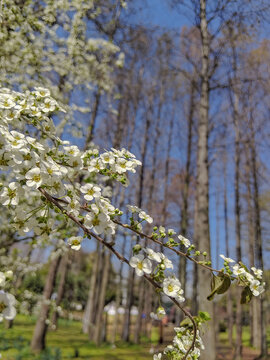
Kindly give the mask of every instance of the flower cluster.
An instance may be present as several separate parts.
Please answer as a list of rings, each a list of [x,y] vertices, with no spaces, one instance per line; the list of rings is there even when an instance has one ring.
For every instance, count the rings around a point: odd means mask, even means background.
[[[15,318],[16,314],[15,304],[16,302],[15,298],[12,294],[8,293],[3,290],[0,290],[0,322],[4,321],[2,320],[4,319],[8,320],[12,320]],[[4,288],[6,284],[6,281],[11,280],[13,276],[13,272],[10,270],[5,271],[7,272],[0,272],[0,288]]]
[[[120,182],[125,185],[128,183],[126,175],[127,171],[133,172],[140,163],[131,153],[124,149],[120,150],[113,149],[102,154],[97,149],[93,149],[83,152],[76,146],[70,145],[68,141],[63,141],[55,136],[53,122],[49,116],[53,111],[62,110],[55,100],[51,98],[48,89],[36,88],[35,90],[24,94],[3,89],[0,93],[0,114],[1,118],[0,131],[0,169],[9,172],[9,177],[13,180],[0,190],[0,201],[4,206],[14,207],[14,225],[21,235],[32,230],[39,236],[50,237],[56,230],[56,220],[49,215],[49,208],[45,201],[29,213],[24,212],[25,206],[21,207],[20,199],[37,196],[40,189],[45,189],[51,195],[64,199],[62,203],[68,213],[78,217],[82,212],[81,198],[88,202],[83,206],[86,213],[84,220],[85,225],[97,234],[104,233],[110,235],[115,232],[115,225],[111,219],[116,215],[121,215],[120,211],[113,206],[105,195],[107,190],[93,182],[98,175],[104,175]],[[36,138],[29,136],[18,130],[27,128],[39,130],[39,134]],[[80,176],[84,176],[86,184],[82,185],[75,180]]]
[[[173,345],[170,345],[165,348],[164,353],[168,359],[179,360],[183,359],[186,355],[187,352],[190,348],[192,344],[193,340],[193,335],[192,330],[186,327],[176,327],[175,329],[176,335],[173,340]],[[194,347],[189,353],[186,358],[188,360],[197,360],[200,356],[200,350],[205,348],[204,347],[203,343],[199,334],[199,330],[197,330],[196,338],[195,342]],[[162,357],[159,358],[162,359]]]
[[[150,248],[142,248],[139,246],[135,246],[132,251],[137,254],[131,258],[129,263],[131,267],[135,268],[136,273],[138,276],[142,276],[145,274],[151,274],[151,277],[161,286],[163,293],[179,302],[185,301],[185,298],[183,296],[183,290],[180,281],[174,275],[170,274],[167,277],[164,270],[173,269],[173,265],[171,261],[164,254],[160,252],[156,252]],[[153,266],[152,261],[157,264],[152,272]]]
[[[265,289],[265,282],[262,282],[262,270],[254,267],[251,267],[253,274],[249,271],[245,265],[241,263],[233,265],[231,270],[229,265],[234,263],[236,262],[232,259],[225,256],[221,254],[220,256],[224,261],[224,267],[227,273],[231,275],[231,274],[235,276],[238,281],[239,285],[244,286],[249,288],[253,296],[259,296]]]

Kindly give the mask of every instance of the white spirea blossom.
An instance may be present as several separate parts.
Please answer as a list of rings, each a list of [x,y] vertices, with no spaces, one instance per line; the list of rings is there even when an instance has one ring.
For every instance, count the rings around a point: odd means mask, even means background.
[[[14,319],[16,315],[15,302],[16,302],[15,298],[12,294],[6,293],[5,292],[1,290],[0,293],[0,322],[4,320],[3,319],[9,320],[13,320]]]
[[[73,236],[68,239],[68,243],[71,247],[71,249],[76,250],[78,251],[81,247],[81,244],[83,240],[84,239],[80,236]]]
[[[10,178],[15,179],[0,190],[0,200],[3,205],[10,205],[19,208],[19,201],[24,193],[29,199],[33,196],[40,198],[40,189],[44,190],[53,196],[64,198],[65,202],[61,204],[67,213],[77,217],[85,214],[82,209],[81,196],[91,204],[83,222],[97,234],[111,235],[115,233],[115,225],[111,218],[121,213],[110,203],[110,198],[103,195],[101,187],[96,184],[88,182],[82,185],[77,182],[79,172],[85,175],[94,168],[95,173],[111,177],[125,185],[127,184],[126,171],[134,172],[136,167],[140,164],[133,155],[124,149],[120,151],[112,150],[100,155],[96,149],[83,152],[76,146],[70,145],[68,141],[63,141],[52,133],[44,135],[44,120],[48,123],[50,114],[54,111],[62,109],[50,95],[50,91],[43,88],[37,88],[31,92],[22,93],[11,91],[7,89],[0,89],[0,113],[1,117],[0,130],[0,141],[1,145],[0,158],[0,170],[8,171]],[[46,208],[41,202],[40,211],[25,213],[23,208],[15,213],[14,220],[14,225],[21,235],[32,230],[43,239],[50,237],[54,231],[55,223],[41,212]],[[41,139],[23,135],[19,130],[24,126],[32,125],[42,134]],[[6,117],[7,106],[9,111],[14,110],[18,111],[19,115],[11,120]],[[74,176],[74,184],[70,184],[71,177]],[[69,244],[74,248],[79,245]],[[146,214],[141,214],[148,220]],[[36,219],[37,214],[42,218]],[[52,147],[52,142],[56,144]],[[120,166],[115,166],[116,162]]]
[[[183,236],[181,235],[179,235],[178,238],[179,239],[181,244],[185,246],[187,248],[191,245],[190,240],[189,240]]]
[[[235,261],[233,259],[226,257],[222,254],[220,254],[220,257],[227,263],[234,263]]]
[[[174,298],[178,296],[178,293],[181,289],[181,284],[179,280],[173,276],[171,276],[167,278],[163,281],[163,292],[167,295]]]
[[[142,276],[145,274],[143,273],[150,274],[152,270],[152,266],[151,261],[140,254],[136,255],[131,258],[129,263],[131,267],[135,268],[136,273],[138,276]]]

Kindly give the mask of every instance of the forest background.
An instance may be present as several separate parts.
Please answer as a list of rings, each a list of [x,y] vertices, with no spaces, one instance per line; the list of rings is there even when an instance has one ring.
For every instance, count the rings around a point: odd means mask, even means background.
[[[203,74],[201,19],[197,1],[154,1],[131,1],[126,9],[120,11],[113,1],[97,2],[102,10],[96,17],[87,19],[87,36],[113,41],[125,55],[125,62],[121,60],[108,79],[87,79],[91,87],[74,84],[68,73],[61,74],[59,64],[53,64],[49,71],[44,64],[22,57],[23,67],[17,71],[32,68],[34,72],[28,74],[30,86],[42,80],[62,101],[74,109],[75,121],[64,123],[64,136],[83,148],[93,141],[102,149],[126,147],[144,163],[138,173],[130,178],[131,186],[124,192],[119,188],[114,188],[113,197],[119,208],[131,203],[136,204],[152,215],[156,224],[175,229],[194,242],[199,248],[211,250],[212,262],[217,268],[222,266],[221,254],[243,260],[251,266],[269,269],[269,160],[269,71],[270,49],[267,17],[268,5],[260,1],[228,1],[208,2],[208,28],[210,39],[207,75],[209,110],[206,127],[207,152],[205,158],[210,177],[205,179],[209,194],[205,193],[205,204],[199,204],[197,198],[201,124],[201,107]],[[81,254],[70,253],[62,258],[54,272],[56,303],[71,312],[70,306],[82,305],[83,331],[88,332],[91,340],[99,345],[104,339],[104,306],[113,301],[116,308],[126,308],[120,336],[123,341],[141,342],[141,336],[150,337],[147,323],[155,307],[154,294],[145,287],[126,266],[117,262],[114,257],[92,242],[83,245]],[[226,328],[230,347],[235,350],[236,357],[241,358],[241,325],[249,325],[250,343],[265,356],[266,326],[269,322],[269,294],[265,294],[264,305],[260,299],[241,309],[233,298],[233,290],[226,296],[218,300],[211,312],[217,312],[216,329]],[[17,242],[16,234],[3,234],[1,240],[5,249],[3,256],[19,257],[32,264],[46,264],[53,247],[35,250],[35,239]],[[178,266],[180,279],[188,299],[188,304],[195,313],[208,302],[201,300],[200,282],[196,268],[175,256],[174,264]],[[31,270],[17,279],[17,289],[33,291],[33,306],[37,301],[50,274],[47,264],[33,275]],[[209,224],[210,236],[201,240],[195,206],[203,206],[206,220]],[[129,257],[134,241],[124,232],[118,235],[117,246]],[[129,315],[134,304],[139,312],[131,332]],[[5,67],[13,54],[2,49],[2,70],[8,71]],[[111,336],[113,344],[117,337],[116,315]],[[63,42],[68,36],[63,27],[57,34]],[[238,342],[233,341],[233,324],[237,325]],[[19,75],[13,82],[13,86],[21,86]],[[205,357],[212,358],[213,347],[209,343],[210,353]],[[56,325],[57,317],[55,312],[51,323]],[[59,49],[62,44],[59,40],[54,49]],[[181,320],[180,315],[176,313],[174,321]],[[100,54],[94,49],[98,62]],[[264,279],[269,282],[269,271]],[[213,324],[208,332],[215,331]],[[84,110],[86,103],[90,111]]]

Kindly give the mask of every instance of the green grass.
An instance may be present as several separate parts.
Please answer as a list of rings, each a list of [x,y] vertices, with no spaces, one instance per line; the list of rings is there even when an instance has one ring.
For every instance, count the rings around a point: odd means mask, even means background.
[[[59,320],[59,327],[57,331],[49,331],[47,335],[47,346],[52,353],[49,355],[45,353],[39,355],[35,355],[31,353],[29,345],[33,333],[35,322],[34,318],[18,315],[15,319],[13,327],[8,330],[4,328],[3,324],[0,325],[0,351],[3,360],[20,360],[22,359],[59,360],[73,359],[77,350],[80,355],[75,359],[80,360],[86,359],[93,360],[149,360],[153,358],[149,353],[149,346],[128,345],[119,343],[115,349],[109,344],[105,344],[99,347],[89,343],[86,335],[81,333],[81,323],[76,321],[64,320]],[[54,355],[56,348],[61,350],[61,358]]]
[[[247,347],[251,347],[250,344],[250,330],[248,326],[243,326],[242,331],[242,342],[243,346]],[[219,340],[221,343],[222,344],[227,344],[228,342],[228,333],[226,332],[222,332],[219,336]],[[270,348],[270,327],[268,327],[267,330],[267,341]],[[234,327],[233,330],[233,338],[235,341],[236,337],[236,327]]]

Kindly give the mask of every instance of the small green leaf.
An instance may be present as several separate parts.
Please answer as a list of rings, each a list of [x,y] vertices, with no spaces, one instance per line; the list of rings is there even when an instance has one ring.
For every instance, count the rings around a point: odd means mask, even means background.
[[[192,325],[192,323],[191,319],[187,317],[187,318],[184,319],[180,324],[180,326],[188,326]]]
[[[205,311],[206,312],[200,311],[199,310],[199,315],[200,319],[204,322],[212,320],[211,319],[210,315],[209,313]]]
[[[248,304],[251,300],[253,296],[253,295],[249,287],[247,285],[243,290],[241,294],[241,299],[240,303],[243,304]]]

